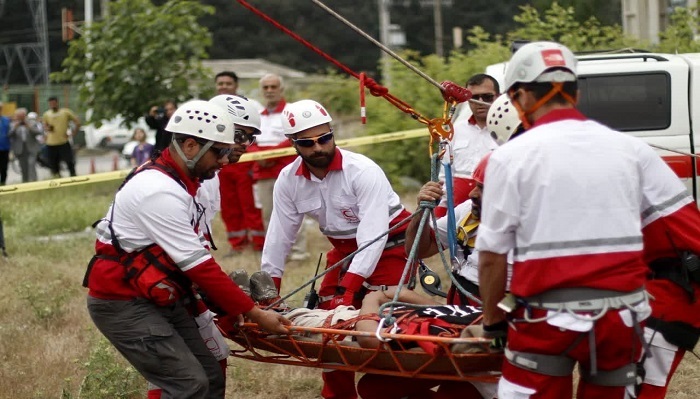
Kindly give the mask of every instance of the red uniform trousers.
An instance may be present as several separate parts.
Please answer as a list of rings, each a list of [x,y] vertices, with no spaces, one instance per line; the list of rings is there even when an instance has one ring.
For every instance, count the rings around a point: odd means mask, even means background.
[[[264,244],[265,231],[263,223],[261,209],[256,208],[253,193],[252,162],[230,164],[224,167],[219,171],[221,202],[221,215],[226,227],[228,240],[233,250],[241,250],[249,243],[248,233],[255,250],[261,251]]]
[[[399,399],[403,398],[412,399],[449,399],[453,398],[468,399],[483,399],[478,390],[469,382],[445,381],[372,374],[365,374],[358,382],[357,389],[359,394],[362,399]],[[439,385],[437,392],[431,389]]]
[[[590,370],[591,362],[591,353],[587,336],[580,339],[580,334],[590,334],[561,329],[544,321],[536,323],[518,322],[515,329],[509,327],[508,336],[508,350],[560,356],[577,340],[581,340],[568,351],[567,356],[577,361],[584,370]],[[594,324],[597,370],[606,371],[615,370],[638,360],[641,352],[641,342],[633,327],[627,327],[622,320],[619,309],[610,310]],[[498,395],[499,399],[571,399],[573,380],[572,376],[549,376],[515,366],[506,360],[503,366]],[[615,387],[596,385],[580,380],[577,392],[577,399],[624,399],[626,386]],[[546,316],[546,311],[537,309],[532,311],[532,318],[540,318]],[[515,319],[522,319],[523,309],[515,311]]]
[[[654,299],[651,303],[652,309],[652,317],[669,322],[683,322],[700,329],[700,285],[694,283],[694,290],[695,302],[691,303],[687,292],[678,285],[668,280],[659,279],[647,281],[647,290]],[[638,399],[661,399],[665,398],[672,377],[687,350],[678,347],[667,342],[657,343],[658,336],[661,332],[651,330],[647,326],[647,333],[651,332],[653,339],[650,345],[651,357],[645,360],[645,368],[646,374]]]
[[[466,201],[470,198],[469,195],[476,186],[476,181],[470,178],[453,178],[453,195],[454,207]],[[442,201],[439,206],[435,208],[435,213],[436,217],[441,217],[446,215],[447,211],[446,205],[446,201]]]
[[[391,286],[398,285],[407,260],[404,245],[400,244],[384,250],[374,272],[365,281],[371,285],[384,285]],[[324,371],[322,375],[324,384],[321,394],[324,399],[356,399],[357,395],[354,380],[354,373],[347,371]],[[355,239],[338,240],[329,238],[334,247],[327,255],[327,267],[331,266],[344,258],[358,248]],[[325,275],[319,289],[319,297],[331,297],[335,295],[344,273],[341,266]],[[405,225],[393,232],[389,237],[389,243],[398,236],[403,236],[407,223]],[[404,211],[402,215],[393,219],[391,226],[410,216],[410,212]],[[322,309],[330,309],[331,300],[320,302],[318,307]],[[355,298],[353,306],[359,309],[362,303],[362,298]]]

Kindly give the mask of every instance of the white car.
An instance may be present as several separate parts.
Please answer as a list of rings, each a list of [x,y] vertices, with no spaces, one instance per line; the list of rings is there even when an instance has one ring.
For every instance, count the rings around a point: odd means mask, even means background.
[[[85,134],[85,140],[87,148],[104,148],[122,151],[124,146],[131,141],[133,135],[134,129],[141,128],[145,130],[148,138],[155,138],[155,131],[149,128],[142,116],[136,123],[128,127],[122,124],[124,120],[122,116],[117,116],[110,120],[103,120],[101,125],[98,129],[93,125],[84,125],[81,129]]]

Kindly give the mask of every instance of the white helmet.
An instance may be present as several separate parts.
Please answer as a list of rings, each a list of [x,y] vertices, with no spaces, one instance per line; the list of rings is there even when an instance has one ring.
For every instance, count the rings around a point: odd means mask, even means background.
[[[487,116],[487,126],[493,139],[500,145],[508,141],[521,124],[521,121],[517,110],[513,105],[507,94],[503,94],[496,98],[490,107]]]
[[[287,105],[283,112],[283,124],[284,134],[289,136],[316,126],[331,122],[332,119],[330,115],[322,105],[315,101],[306,99],[298,101]]]
[[[234,123],[228,113],[218,105],[202,100],[192,100],[183,104],[177,108],[169,120],[165,129],[169,132],[189,135],[210,141],[228,144],[234,144]]]
[[[515,52],[508,64],[505,73],[505,86],[507,92],[515,83],[546,82],[557,82],[576,81],[576,67],[577,61],[573,53],[568,48],[561,44],[553,42],[533,42],[525,45]]]
[[[210,103],[213,103],[226,110],[235,124],[240,126],[253,127],[259,135],[261,122],[260,119],[260,113],[253,103],[243,96],[235,95],[218,95],[209,100]]]

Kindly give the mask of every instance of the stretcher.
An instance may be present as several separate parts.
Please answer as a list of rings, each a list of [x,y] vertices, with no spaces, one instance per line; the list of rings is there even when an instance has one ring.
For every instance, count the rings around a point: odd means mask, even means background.
[[[233,357],[267,363],[279,364],[416,378],[440,380],[497,382],[504,357],[502,353],[492,353],[487,350],[490,341],[482,338],[468,338],[382,333],[378,336],[383,340],[377,349],[360,347],[352,338],[357,336],[376,337],[375,333],[333,328],[326,328],[291,326],[287,335],[270,334],[260,329],[253,323],[247,323],[234,332],[224,332],[224,336],[238,344],[242,348],[230,350]],[[485,351],[481,353],[454,353],[451,349],[454,344],[470,344],[484,347]],[[438,346],[434,354],[430,354],[415,346],[418,341],[430,342]],[[320,334],[321,339],[308,337]]]

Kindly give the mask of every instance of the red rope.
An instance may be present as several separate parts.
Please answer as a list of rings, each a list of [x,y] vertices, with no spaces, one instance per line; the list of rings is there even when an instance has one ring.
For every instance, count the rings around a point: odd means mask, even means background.
[[[246,0],[237,0],[237,2],[261,18],[307,47],[346,73],[360,80],[361,89],[363,85],[368,88],[371,94],[378,97],[385,97],[390,103],[420,122],[425,124],[429,124],[430,120],[421,115],[412,108],[408,104],[396,97],[390,94],[388,88],[381,85],[371,78],[363,76],[352,70],[348,67],[328,54],[318,48],[294,32],[284,26],[263,12],[251,5]],[[364,95],[364,90],[362,90],[362,95]]]

